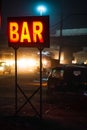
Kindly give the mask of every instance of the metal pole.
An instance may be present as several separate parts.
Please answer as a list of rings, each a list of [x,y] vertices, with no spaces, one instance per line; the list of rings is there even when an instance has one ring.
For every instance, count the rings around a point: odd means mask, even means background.
[[[17,105],[18,107],[17,98],[17,48],[13,49],[15,50],[15,113],[17,113]]]
[[[63,13],[62,8],[63,10],[62,5],[63,4],[61,0],[61,10],[60,23],[60,40],[59,53],[59,65],[60,63],[61,57],[62,45],[62,34],[63,22]]]
[[[42,50],[43,50],[40,46],[39,51],[40,49],[40,119],[42,119]],[[40,15],[42,16],[43,11],[41,9]]]
[[[42,120],[42,49],[40,49],[40,117]]]

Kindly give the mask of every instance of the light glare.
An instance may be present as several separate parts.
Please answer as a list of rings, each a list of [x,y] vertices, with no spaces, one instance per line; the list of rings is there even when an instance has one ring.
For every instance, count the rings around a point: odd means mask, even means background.
[[[37,9],[40,13],[40,15],[42,15],[44,11],[45,13],[46,11],[46,7],[42,5],[41,5],[37,7]]]

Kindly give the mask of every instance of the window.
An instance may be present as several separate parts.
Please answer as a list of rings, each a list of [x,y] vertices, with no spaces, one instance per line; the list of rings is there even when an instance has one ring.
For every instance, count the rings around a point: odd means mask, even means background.
[[[59,69],[61,70],[55,69],[54,69],[52,73],[52,77],[58,78],[62,79],[60,78],[63,78],[64,74],[64,70]]]

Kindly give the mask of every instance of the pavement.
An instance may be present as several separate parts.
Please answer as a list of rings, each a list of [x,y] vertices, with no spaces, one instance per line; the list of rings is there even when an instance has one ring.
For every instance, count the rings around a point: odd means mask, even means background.
[[[69,107],[63,108],[58,106],[57,108],[57,106],[49,105],[49,107],[46,106],[46,108],[43,115],[43,118],[41,118],[35,115],[30,116],[29,109],[30,108],[26,107],[25,110],[21,111],[19,115],[14,115],[10,113],[11,111],[11,109],[8,109],[9,112],[6,116],[5,111],[7,114],[6,109],[4,109],[6,110],[2,112],[5,114],[1,114],[0,112],[0,130],[8,130],[6,129],[13,130],[87,130],[87,113],[82,111],[82,114],[79,110],[77,111],[73,111],[72,109],[68,108]]]
[[[5,116],[7,117],[3,116],[5,117],[0,117],[0,130],[7,130],[5,129],[14,130],[76,130],[74,129],[79,130],[87,130],[86,128],[80,128],[76,126],[72,126],[68,125],[69,126],[62,124],[63,123],[57,121],[57,122],[53,120],[45,119],[41,119],[37,117],[28,117],[12,116],[7,116],[9,117]]]

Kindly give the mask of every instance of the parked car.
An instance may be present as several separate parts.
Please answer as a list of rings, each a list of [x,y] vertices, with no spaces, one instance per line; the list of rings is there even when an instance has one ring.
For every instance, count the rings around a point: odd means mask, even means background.
[[[9,73],[10,75],[11,71],[11,66],[6,64],[6,62],[0,62],[0,73],[5,74],[5,73]]]
[[[47,82],[47,100],[51,102],[52,101],[58,102],[57,101],[57,99],[62,101],[66,101],[73,102],[78,101],[79,98],[79,102],[81,100],[83,100],[87,102],[87,67],[83,66],[75,65],[60,65],[60,66],[53,68],[52,69],[50,73],[49,74]]]

